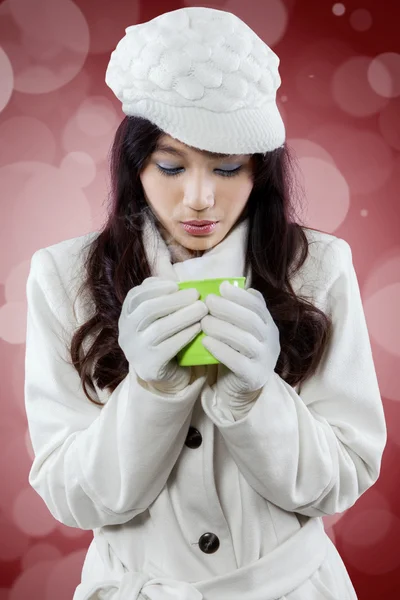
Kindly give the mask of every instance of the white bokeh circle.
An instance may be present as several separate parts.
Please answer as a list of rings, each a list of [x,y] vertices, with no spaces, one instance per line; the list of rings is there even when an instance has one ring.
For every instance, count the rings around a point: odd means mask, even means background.
[[[371,87],[368,77],[368,72],[371,62],[370,57],[364,56],[354,56],[338,66],[332,78],[331,87],[334,100],[341,110],[354,117],[363,117],[370,116],[379,112],[388,103],[388,99],[376,93]]]
[[[335,16],[342,16],[345,14],[346,10],[346,9],[343,3],[335,3],[332,8],[332,11]]]
[[[0,112],[6,107],[11,97],[13,91],[14,83],[14,75],[12,66],[10,61],[5,51],[0,46],[0,79],[1,83],[0,90]]]
[[[400,54],[393,52],[386,52],[378,55],[370,63],[367,74],[369,83],[374,91],[378,94],[386,98],[392,98],[400,96]]]

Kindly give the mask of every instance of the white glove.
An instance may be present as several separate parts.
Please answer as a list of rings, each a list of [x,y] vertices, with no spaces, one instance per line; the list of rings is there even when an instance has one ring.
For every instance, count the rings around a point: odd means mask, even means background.
[[[201,321],[202,330],[206,335],[201,342],[219,362],[216,392],[229,401],[230,406],[240,410],[241,403],[247,404],[256,398],[273,373],[280,354],[279,330],[268,309],[261,293],[253,288],[243,289],[224,281],[220,286],[221,296],[210,294],[204,299],[210,314],[205,316]]]
[[[141,379],[160,389],[171,391],[181,390],[188,385],[191,379],[191,367],[180,366],[175,358],[178,352],[193,339],[201,330],[200,320],[209,312],[204,302],[198,300],[200,293],[194,288],[180,290],[177,282],[156,277],[148,277],[141,284],[130,289],[124,299],[118,324],[119,335],[118,342],[128,361]]]

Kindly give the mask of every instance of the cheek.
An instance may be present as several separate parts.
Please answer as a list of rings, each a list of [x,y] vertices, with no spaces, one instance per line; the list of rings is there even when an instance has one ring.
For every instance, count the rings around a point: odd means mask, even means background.
[[[154,208],[159,212],[163,213],[167,211],[172,202],[173,195],[170,188],[169,182],[164,183],[160,177],[156,177],[149,172],[141,175],[140,177],[146,200]]]
[[[229,198],[230,202],[234,201],[235,205],[242,205],[246,203],[253,187],[253,182],[247,177],[243,178],[238,178],[238,180],[235,184],[231,186],[230,190],[225,195],[225,197]]]

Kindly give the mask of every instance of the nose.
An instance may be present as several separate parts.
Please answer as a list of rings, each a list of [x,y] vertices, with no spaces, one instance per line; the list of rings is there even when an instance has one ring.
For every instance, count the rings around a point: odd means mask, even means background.
[[[194,211],[203,211],[208,208],[213,206],[215,202],[215,193],[214,186],[209,177],[198,175],[199,176],[190,178],[190,181],[187,181],[185,186],[183,204]]]

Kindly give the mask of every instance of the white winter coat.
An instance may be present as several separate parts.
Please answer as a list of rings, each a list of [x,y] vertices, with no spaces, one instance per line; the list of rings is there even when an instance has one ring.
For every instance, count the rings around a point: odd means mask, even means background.
[[[25,400],[29,429],[35,456],[28,479],[56,519],[68,526],[95,531],[73,600],[280,600],[352,600],[357,597],[341,558],[324,530],[321,517],[347,510],[378,478],[386,437],[385,419],[350,245],[341,238],[305,229],[310,242],[308,259],[292,282],[294,289],[333,317],[334,334],[316,374],[299,389],[290,387],[276,372],[246,415],[238,421],[214,393],[215,366],[199,367],[196,380],[185,390],[174,395],[160,394],[138,379],[132,368],[112,394],[96,387],[97,399],[105,404],[101,407],[89,402],[84,395],[77,372],[69,363],[66,347],[74,329],[88,318],[91,304],[77,303],[75,317],[72,308],[74,293],[81,282],[79,268],[85,244],[96,236],[96,231],[37,250],[32,257],[27,286],[28,313],[26,347]],[[165,246],[158,250],[154,272],[177,278],[185,274],[183,263],[170,264]]]

